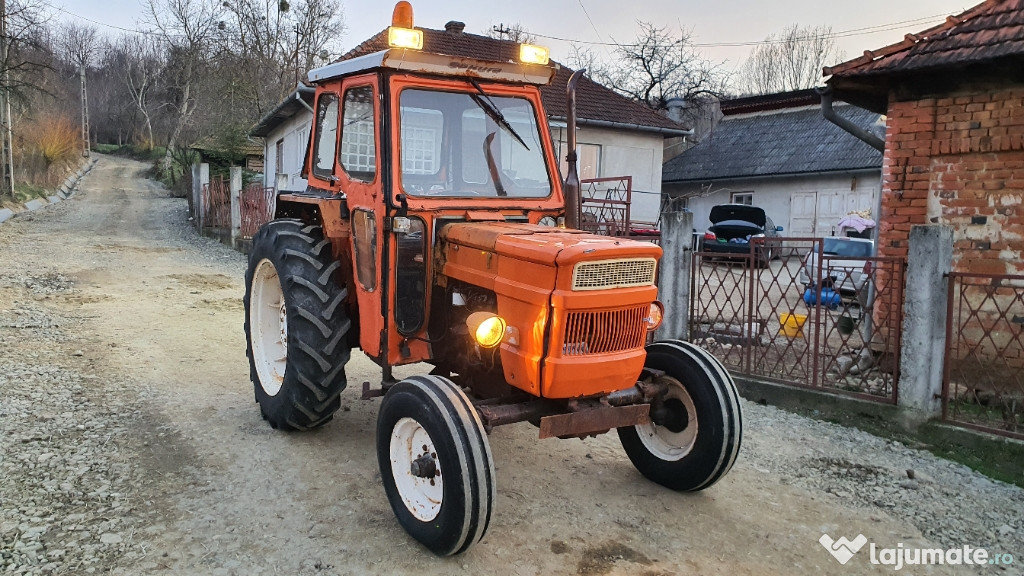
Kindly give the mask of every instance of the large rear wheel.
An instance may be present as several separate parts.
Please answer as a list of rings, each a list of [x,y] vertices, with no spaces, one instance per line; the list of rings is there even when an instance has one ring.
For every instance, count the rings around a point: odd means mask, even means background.
[[[437,555],[446,556],[461,553],[482,539],[488,527],[495,498],[494,465],[486,434],[480,419],[465,393],[449,379],[438,376],[415,376],[399,382],[389,389],[380,407],[377,426],[377,454],[382,479],[387,497],[400,524],[411,536]]]
[[[308,226],[299,220],[283,219],[269,222],[255,235],[246,274],[245,327],[251,381],[263,415],[273,427],[288,430],[306,430],[327,423],[340,406],[339,396],[346,384],[344,367],[351,355],[347,335],[351,325],[344,306],[347,291],[337,283],[335,276],[340,263],[333,259],[331,248],[318,226]]]
[[[738,394],[733,380],[719,361],[701,348],[684,341],[660,341],[648,346],[645,366],[664,373],[654,381],[666,387],[667,392],[651,404],[652,423],[618,429],[619,438],[631,462],[646,478],[677,491],[695,491],[707,488],[723,477],[732,467],[740,448],[742,433],[742,417]]]

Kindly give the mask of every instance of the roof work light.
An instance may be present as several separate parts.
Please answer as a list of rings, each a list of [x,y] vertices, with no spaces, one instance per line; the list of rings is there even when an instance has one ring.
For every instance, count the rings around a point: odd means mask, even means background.
[[[520,44],[520,61],[524,63],[546,65],[549,63],[549,48],[528,44]]]
[[[390,47],[420,50],[423,48],[423,31],[413,29],[413,11],[410,3],[403,0],[396,4],[393,12],[392,25],[388,30],[388,42]]]

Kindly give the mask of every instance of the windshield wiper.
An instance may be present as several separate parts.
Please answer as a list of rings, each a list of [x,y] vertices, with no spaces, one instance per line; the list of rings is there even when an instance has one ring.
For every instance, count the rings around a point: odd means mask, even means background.
[[[469,82],[477,89],[478,95],[470,95],[476,104],[494,121],[503,128],[511,135],[525,148],[529,151],[529,147],[507,120],[499,109],[485,92],[475,79],[469,77]]]

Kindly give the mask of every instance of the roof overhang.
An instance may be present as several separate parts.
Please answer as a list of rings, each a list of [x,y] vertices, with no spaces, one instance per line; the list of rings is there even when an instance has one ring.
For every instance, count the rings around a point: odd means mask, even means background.
[[[681,179],[663,179],[662,185],[679,185],[739,180],[743,181],[761,179],[770,180],[784,178],[815,176],[829,176],[852,175],[871,173],[877,173],[881,175],[882,168],[880,164],[876,166],[872,166],[824,170],[770,174],[740,175],[735,175]]]
[[[250,131],[250,136],[265,138],[277,127],[303,110],[308,108],[312,102],[315,89],[311,87],[300,85],[272,110],[261,119]]]
[[[478,79],[514,83],[544,85],[550,83],[558,67],[508,62],[499,62],[444,55],[408,49],[390,49],[334,63],[310,71],[308,75],[309,81],[315,83],[377,69],[384,69],[450,76],[478,78]]]
[[[675,137],[692,136],[695,130],[681,128],[677,129],[646,125],[584,118],[577,118],[577,124],[583,126],[588,126],[608,128],[660,134],[666,137]],[[564,123],[567,121],[565,117],[555,116],[550,116],[549,121]]]

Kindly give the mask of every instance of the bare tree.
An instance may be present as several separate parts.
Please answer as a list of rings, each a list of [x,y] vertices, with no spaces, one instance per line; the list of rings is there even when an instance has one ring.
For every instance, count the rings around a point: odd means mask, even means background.
[[[345,28],[339,0],[299,0],[293,4],[282,0],[229,0],[224,3],[231,24],[222,31],[221,62],[233,62],[224,70],[230,73],[233,89],[238,89],[259,115],[278,102],[297,84],[303,72],[332,58],[340,48],[338,41]]]
[[[620,44],[615,48],[615,63],[594,74],[593,78],[618,92],[657,110],[666,110],[668,101],[679,97],[692,105],[718,97],[725,92],[729,77],[722,65],[708,60],[701,55],[694,46],[689,32],[681,30],[677,36],[664,27],[645,22],[639,22],[640,32],[632,43]]]
[[[755,94],[764,94],[797,90],[809,88],[822,84],[822,70],[825,66],[843,59],[844,55],[837,45],[834,34],[830,26],[801,26],[793,23],[780,33],[768,35],[763,44],[756,47],[742,67],[738,84],[742,91]]]
[[[121,73],[125,88],[131,97],[133,105],[142,118],[143,129],[145,133],[143,144],[146,149],[152,149],[154,141],[152,114],[150,101],[165,63],[162,42],[158,37],[137,35],[125,35],[120,38],[112,48],[121,63]]]
[[[50,40],[47,25],[50,17],[46,3],[41,0],[7,0],[7,36],[8,48],[5,59],[0,60],[0,78],[3,78],[3,89],[13,98],[24,98],[26,91],[45,89],[45,79],[43,72],[50,68]]]
[[[168,67],[169,80],[173,87],[167,104],[175,110],[175,117],[162,166],[166,173],[172,169],[173,151],[183,130],[195,111],[197,99],[194,88],[201,75],[216,33],[224,27],[222,3],[218,0],[147,0],[147,20],[154,32],[169,48],[173,66]]]
[[[96,28],[91,26],[85,26],[72,23],[66,23],[58,26],[55,46],[59,52],[59,56],[77,68],[86,68],[91,65],[98,53],[100,46],[99,38]]]

